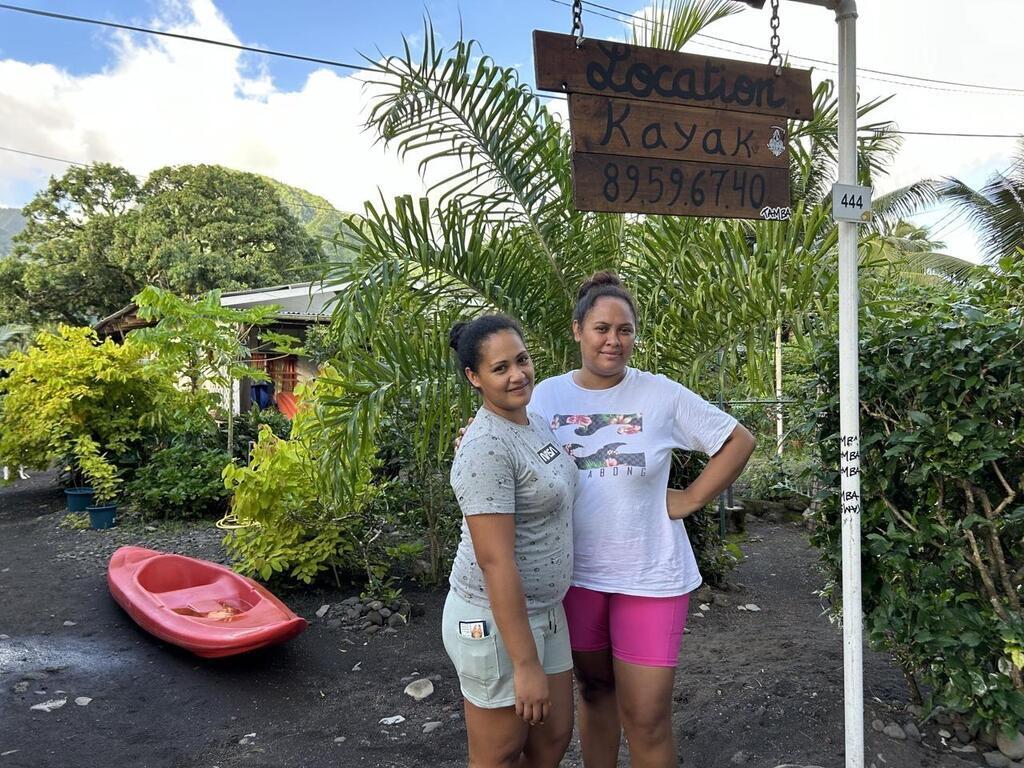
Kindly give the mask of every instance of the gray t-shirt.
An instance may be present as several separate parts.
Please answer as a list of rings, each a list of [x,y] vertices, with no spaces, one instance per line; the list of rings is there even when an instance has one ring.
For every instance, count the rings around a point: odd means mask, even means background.
[[[558,444],[546,420],[531,412],[529,426],[518,425],[481,407],[466,432],[452,466],[450,481],[463,514],[462,532],[450,579],[451,588],[468,603],[490,608],[482,571],[477,563],[470,532],[465,516],[481,514],[515,514],[515,553],[528,611],[545,610],[559,603],[567,591],[572,573],[572,512],[578,473],[575,465]]]

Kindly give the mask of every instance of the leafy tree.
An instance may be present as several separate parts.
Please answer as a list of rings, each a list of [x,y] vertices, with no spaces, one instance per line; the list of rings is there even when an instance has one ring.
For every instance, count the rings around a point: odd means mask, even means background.
[[[0,317],[27,323],[55,322],[82,325],[125,305],[137,288],[131,276],[122,270],[114,245],[118,226],[129,209],[136,204],[139,188],[137,179],[126,170],[105,163],[86,167],[72,167],[61,178],[51,178],[46,189],[38,194],[24,209],[27,225],[14,239],[14,253],[0,260],[0,282],[6,287],[0,294]]]
[[[308,278],[324,258],[315,239],[309,235],[284,206],[272,185],[261,177],[216,166],[166,167],[153,172],[143,186],[127,171],[108,164],[72,168],[62,177],[54,180],[24,209],[29,223],[15,239],[15,254],[0,261],[0,279],[7,288],[0,297],[0,318],[31,323],[60,322],[84,326],[128,304],[132,296],[148,284],[185,296],[199,295],[213,289],[229,290],[278,284]]]
[[[134,298],[141,319],[158,321],[155,326],[135,331],[131,339],[155,352],[154,366],[162,370],[169,380],[184,380],[192,396],[188,410],[202,422],[211,407],[225,407],[228,426],[227,451],[233,454],[234,440],[234,390],[236,382],[244,378],[259,381],[269,381],[267,374],[251,366],[250,344],[256,330],[269,325],[279,307],[271,306],[237,309],[221,306],[221,292],[215,289],[194,302],[153,286],[147,286]],[[295,337],[263,331],[263,339],[285,354],[295,347]]]
[[[152,172],[140,192],[141,206],[129,213],[119,231],[118,246],[125,270],[139,281],[184,296],[196,296],[212,289],[231,290],[285,283],[309,277],[309,267],[323,260],[316,242],[303,229],[280,200],[272,186],[260,176],[209,165],[165,167]]]

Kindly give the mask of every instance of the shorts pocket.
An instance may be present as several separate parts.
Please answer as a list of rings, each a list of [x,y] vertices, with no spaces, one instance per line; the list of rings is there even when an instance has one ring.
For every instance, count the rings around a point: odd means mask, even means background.
[[[496,640],[496,636],[492,635],[476,639],[458,635],[459,653],[459,675],[484,684],[493,683],[500,675]]]

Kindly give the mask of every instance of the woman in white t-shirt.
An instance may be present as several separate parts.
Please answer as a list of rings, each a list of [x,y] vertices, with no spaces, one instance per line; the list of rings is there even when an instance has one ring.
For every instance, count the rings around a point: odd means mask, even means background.
[[[574,564],[571,588],[564,600],[580,697],[580,735],[586,768],[603,768],[616,765],[621,732],[625,730],[634,766],[677,766],[676,747],[671,724],[672,687],[688,606],[688,595],[702,580],[681,519],[707,504],[741,473],[755,446],[754,438],[735,419],[669,378],[628,367],[637,331],[634,301],[613,273],[597,273],[580,288],[573,320],[574,337],[580,345],[582,368],[541,382],[535,390],[530,409],[548,419],[556,437],[577,464],[579,485],[573,510]],[[667,491],[673,448],[702,452],[712,457],[699,477],[685,490]]]

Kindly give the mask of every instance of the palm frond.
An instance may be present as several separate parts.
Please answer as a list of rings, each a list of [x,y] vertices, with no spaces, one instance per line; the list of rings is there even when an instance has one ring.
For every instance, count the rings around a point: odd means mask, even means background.
[[[729,0],[655,0],[654,4],[640,13],[644,15],[629,22],[632,44],[672,50],[681,50],[692,37],[712,23],[742,11],[742,6]]]

